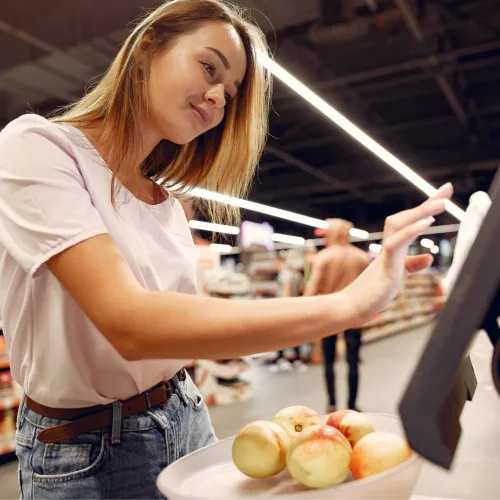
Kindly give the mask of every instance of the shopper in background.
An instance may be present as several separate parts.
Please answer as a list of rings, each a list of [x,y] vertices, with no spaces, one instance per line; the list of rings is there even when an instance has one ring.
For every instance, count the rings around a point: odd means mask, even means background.
[[[339,293],[307,298],[281,298],[265,301],[232,301],[196,295],[192,236],[173,186],[198,187],[242,197],[247,191],[267,138],[270,79],[259,60],[267,50],[264,35],[234,8],[216,0],[180,0],[164,3],[140,22],[126,40],[105,76],[85,97],[51,121],[32,114],[16,119],[0,132],[0,304],[13,375],[27,393],[19,409],[16,436],[23,498],[161,498],[154,482],[162,469],[182,456],[215,441],[206,405],[182,367],[192,359],[227,359],[316,341],[329,334],[362,325],[387,305],[395,295],[404,274],[427,268],[433,260],[427,256],[407,257],[408,246],[433,222],[432,216],[443,212],[445,200],[451,197],[452,186],[443,186],[434,199],[387,219],[383,252],[361,277]],[[205,208],[215,222],[238,222],[238,209],[207,201]]]
[[[326,248],[320,251],[313,262],[311,275],[305,289],[304,296],[314,296],[320,294],[328,294],[340,292],[353,282],[370,264],[370,259],[366,253],[349,243],[350,229],[354,227],[352,223],[341,219],[327,219],[328,227],[326,231],[316,230],[315,235],[325,237]],[[359,381],[359,353],[362,341],[360,328],[344,330],[344,336],[346,347],[346,355],[349,369],[348,382],[349,391],[348,402],[348,409],[356,409],[356,403]],[[329,402],[327,412],[336,411],[335,367],[337,335],[333,334],[322,339],[324,369],[324,373]]]

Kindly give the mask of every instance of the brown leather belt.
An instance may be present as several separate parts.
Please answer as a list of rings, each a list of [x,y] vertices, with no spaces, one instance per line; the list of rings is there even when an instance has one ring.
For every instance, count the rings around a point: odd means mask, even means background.
[[[75,409],[60,409],[48,407],[37,403],[27,396],[25,405],[32,411],[44,417],[71,421],[67,423],[44,429],[38,434],[38,440],[44,443],[54,443],[72,438],[95,431],[111,428],[113,417],[113,410],[111,405],[98,405],[90,407]],[[146,391],[122,402],[122,420],[129,417],[143,412],[155,406],[166,404],[175,390],[172,380],[161,383]],[[180,381],[184,381],[186,377],[186,372],[183,368],[176,375]]]

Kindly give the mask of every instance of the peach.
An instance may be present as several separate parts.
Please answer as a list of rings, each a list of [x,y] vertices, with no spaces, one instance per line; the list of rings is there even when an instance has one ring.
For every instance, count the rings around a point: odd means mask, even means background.
[[[286,458],[290,443],[290,439],[284,430],[278,425],[272,422],[260,420],[249,423],[242,428],[235,438],[232,448],[232,454],[233,462],[240,471],[247,476],[253,478],[264,478],[272,476],[282,471],[286,465]]]
[[[339,429],[348,440],[352,447],[353,447],[365,436],[370,433],[375,432],[375,428],[366,416],[358,412],[352,412],[345,415],[343,419],[341,420]]]
[[[291,441],[292,441],[305,429],[314,425],[322,424],[322,418],[317,412],[307,407],[298,405],[299,406],[290,406],[279,411],[273,418],[273,422],[281,426],[288,435]]]
[[[347,414],[352,413],[359,413],[354,410],[339,410],[330,414],[326,419],[325,423],[335,428],[340,430],[340,424],[342,420]]]
[[[343,482],[348,475],[351,455],[351,446],[341,432],[331,426],[323,425],[310,426],[301,432],[291,444],[287,457],[287,467],[293,478],[310,488],[327,488]]]
[[[385,432],[372,432],[363,437],[354,447],[351,458],[351,470],[352,474],[355,479],[362,479],[383,472],[400,464],[411,458],[413,453],[409,445],[406,440],[396,435]]]

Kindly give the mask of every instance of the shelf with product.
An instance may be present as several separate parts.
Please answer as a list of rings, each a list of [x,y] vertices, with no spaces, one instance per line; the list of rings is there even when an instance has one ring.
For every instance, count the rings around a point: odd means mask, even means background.
[[[16,448],[16,444],[15,440],[14,433],[9,437],[5,437],[3,440],[1,435],[0,438],[0,456],[12,453],[14,453]]]
[[[251,360],[240,358],[222,360],[210,360],[204,359],[195,361],[194,380],[208,406],[225,405],[247,400],[253,398],[253,386],[250,380],[241,375],[248,372],[251,366]],[[211,270],[205,270],[201,279],[201,288],[203,295],[231,300],[251,300],[250,281],[247,275],[233,262],[228,261],[223,265],[214,266]]]
[[[228,360],[197,360],[195,373],[196,377],[195,381],[208,406],[225,405],[248,400],[253,397],[253,385],[251,381],[241,376],[251,368],[251,364],[248,360],[241,358]]]
[[[279,297],[297,297],[303,294],[304,286],[304,276],[307,254],[312,251],[310,247],[299,247],[286,250],[264,250],[248,254],[245,268],[250,279],[250,294],[253,299],[258,300]],[[312,350],[310,344],[295,346],[283,350],[256,354],[252,357],[260,363],[269,364],[270,371],[290,371],[294,370],[303,371],[307,369],[306,364],[310,362]]]
[[[3,332],[0,328],[0,374],[2,370],[6,370],[10,368],[10,364],[7,352],[7,348],[4,336],[3,337]]]
[[[250,280],[249,293],[250,297],[258,299],[273,298],[279,296],[279,287],[278,278],[280,271],[280,265],[277,252],[273,251],[268,251],[264,252],[251,254],[251,259],[246,268],[246,272]]]
[[[0,393],[0,455],[8,454],[15,451],[15,443],[14,439],[15,433],[17,412],[22,398],[22,390],[20,386],[14,382],[9,369],[10,367],[8,360],[7,351],[4,337],[0,333],[0,363]]]
[[[378,340],[422,326],[430,322],[443,307],[445,300],[441,285],[441,276],[437,273],[429,271],[415,275],[409,276],[404,280],[399,293],[389,306],[363,328],[363,342],[366,343]]]

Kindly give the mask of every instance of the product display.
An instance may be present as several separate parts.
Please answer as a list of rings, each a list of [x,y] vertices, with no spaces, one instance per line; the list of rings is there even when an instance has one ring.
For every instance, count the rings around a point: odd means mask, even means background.
[[[317,425],[305,429],[293,442],[287,456],[287,467],[292,477],[302,484],[310,488],[327,488],[342,483],[348,477],[352,448],[340,431],[327,425]]]
[[[374,426],[367,416],[355,411],[343,411],[335,412],[323,419],[312,409],[302,406],[292,406],[277,412],[272,422],[260,421],[253,422],[245,426],[236,437],[233,446],[233,460],[238,469],[247,475],[256,478],[267,477],[281,472],[284,468],[282,457],[286,450],[286,465],[292,477],[309,488],[327,488],[344,482],[347,478],[350,469],[354,479],[360,479],[380,473],[398,465],[411,458],[412,452],[407,442],[399,436],[386,432],[377,432]],[[276,428],[276,424],[288,434],[289,440],[285,440]]]
[[[244,359],[235,359],[231,360],[197,360],[195,364],[195,382],[205,400],[206,404],[210,406],[232,404],[232,403],[245,401],[253,397],[253,390],[251,382],[241,377],[241,375],[250,369],[250,362]]]
[[[253,389],[251,381],[240,376],[251,368],[250,361],[241,358],[226,360],[197,360],[194,364],[194,380],[208,406],[225,405],[248,400],[253,397]],[[198,260],[199,289],[201,294],[231,300],[247,299],[250,287],[250,281],[246,275],[236,270],[234,265],[221,266],[220,257],[211,261],[207,258],[205,254],[209,251],[203,246],[198,255],[204,255],[205,259]],[[207,266],[207,260],[211,262],[211,267]]]
[[[273,418],[273,422],[281,426],[287,434],[292,442],[302,432],[309,427],[317,425],[322,422],[321,416],[316,411],[304,406],[297,405],[285,408],[279,411]]]
[[[22,390],[14,381],[10,373],[7,353],[4,336],[0,333],[0,455],[14,452],[15,448],[14,434],[15,436],[17,411],[21,400]]]
[[[237,468],[246,475],[252,478],[263,478],[272,476],[281,472],[286,466],[287,455],[290,445],[290,439],[282,427],[275,423],[264,421],[256,421],[248,424],[241,429],[234,441],[232,449],[232,458]]]
[[[353,449],[351,460],[351,470],[352,474],[355,479],[360,479],[376,475],[397,466],[410,459],[413,453],[407,441],[393,434],[385,432],[371,432],[360,440]]]
[[[366,435],[375,431],[375,428],[366,416],[354,410],[349,410],[345,411],[333,412],[326,420],[326,424],[334,427],[340,431],[348,440],[351,446],[353,447]]]
[[[434,318],[436,313],[442,308],[444,301],[441,285],[441,276],[437,273],[426,272],[406,277],[397,296],[388,307],[369,323],[364,326],[362,340],[366,343],[377,340],[427,324]]]
[[[254,421],[244,425],[237,436],[226,439],[184,457],[165,469],[159,476],[157,484],[163,494],[172,499],[217,498],[235,499],[257,497],[299,498],[304,499],[311,498],[388,499],[409,500],[419,477],[423,461],[416,454],[406,455],[400,451],[405,447],[392,444],[405,442],[399,418],[374,414],[363,414],[377,430],[365,436],[353,449],[346,438],[340,431],[324,422],[305,428],[291,443],[286,456],[286,467],[272,476],[267,476],[273,471],[278,471],[283,465],[282,454],[278,452],[278,443],[283,442],[278,431],[271,432],[274,424],[270,421]],[[379,472],[366,479],[355,479],[354,470],[358,476],[358,469],[364,469],[368,460],[375,469],[379,461],[383,459],[383,472]],[[391,435],[396,439],[387,444],[388,440],[380,439],[377,446],[364,446],[363,441],[374,435]],[[266,477],[253,477],[262,474],[264,470]],[[356,457],[353,471],[352,456]],[[358,446],[362,452],[354,454]]]

